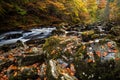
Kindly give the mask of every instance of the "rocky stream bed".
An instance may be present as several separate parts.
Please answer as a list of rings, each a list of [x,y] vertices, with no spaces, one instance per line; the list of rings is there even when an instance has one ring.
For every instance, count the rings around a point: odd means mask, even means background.
[[[119,34],[120,27],[113,27],[109,29],[101,26],[90,26],[91,28],[78,25],[73,26],[63,25],[61,27],[43,28],[32,29],[24,31],[23,30],[17,31],[13,31],[5,33],[0,35],[0,80],[100,80],[115,80],[120,79],[120,60],[119,62],[120,54],[119,50],[120,42],[119,44],[120,38],[120,32]]]

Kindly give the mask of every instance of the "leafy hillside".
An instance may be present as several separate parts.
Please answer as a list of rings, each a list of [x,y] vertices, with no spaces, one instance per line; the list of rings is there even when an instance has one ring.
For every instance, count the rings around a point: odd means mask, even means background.
[[[24,28],[28,28],[36,26],[57,25],[63,22],[65,23],[74,24],[78,23],[83,24],[88,24],[93,23],[97,21],[108,20],[114,20],[118,21],[119,20],[120,12],[120,7],[119,9],[120,1],[118,0],[1,0],[0,3],[0,30],[2,31],[4,30]]]

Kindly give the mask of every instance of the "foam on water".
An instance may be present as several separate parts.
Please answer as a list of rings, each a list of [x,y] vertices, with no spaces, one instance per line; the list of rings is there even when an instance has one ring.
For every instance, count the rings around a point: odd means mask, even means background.
[[[51,32],[57,28],[54,27],[52,28],[44,28],[32,29],[27,32],[28,31],[24,32],[26,31],[13,31],[5,33],[0,35],[0,46],[7,44],[11,44],[17,42],[19,40],[23,42],[25,42],[32,39],[36,39],[45,38],[51,35]],[[14,35],[15,33],[16,35],[19,34],[23,35],[16,38],[9,37],[7,40],[5,37],[10,35],[10,36]]]

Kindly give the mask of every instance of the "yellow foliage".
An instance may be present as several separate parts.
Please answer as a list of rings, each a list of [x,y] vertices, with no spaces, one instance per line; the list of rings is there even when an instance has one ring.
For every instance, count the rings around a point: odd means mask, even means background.
[[[46,8],[46,3],[44,2],[37,2],[36,4],[44,9]]]
[[[110,6],[110,19],[114,20],[118,18],[119,16],[120,18],[119,13],[120,15],[120,9],[119,11],[120,7],[116,5],[120,5],[118,4],[118,0],[114,0],[114,2],[111,2],[109,6]]]
[[[48,0],[48,4],[51,4],[55,7],[60,10],[65,10],[65,6],[61,3],[56,1],[50,0]]]
[[[83,13],[83,14],[87,12],[87,10],[85,4],[82,0],[70,0],[72,1],[67,1],[66,5],[67,4],[66,8],[67,6],[67,10],[68,9],[72,12],[77,16],[79,16],[79,13]]]
[[[97,10],[98,6],[97,8],[97,4],[96,0],[88,0],[86,1],[87,5],[86,6],[90,16],[91,16],[91,21],[94,22],[96,18]]]
[[[107,0],[100,0],[99,3],[98,7],[100,8],[98,9],[102,9],[105,8]]]

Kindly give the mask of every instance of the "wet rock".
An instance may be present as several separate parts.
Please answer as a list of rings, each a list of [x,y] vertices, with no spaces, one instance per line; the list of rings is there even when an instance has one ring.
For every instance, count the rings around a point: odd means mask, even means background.
[[[71,26],[67,28],[66,31],[78,31],[80,29],[74,26]]]
[[[7,40],[8,39],[12,39],[22,37],[22,34],[8,34],[10,35],[6,35],[3,39]]]
[[[106,33],[100,33],[100,38],[104,38],[108,35]]]
[[[11,33],[13,32],[9,33],[7,33],[0,36],[2,36],[2,40],[14,39],[17,38],[22,37],[22,34],[18,32],[19,33],[15,32]]]
[[[68,63],[67,63],[61,59],[57,59],[57,62],[62,65],[62,68],[66,68],[68,65]]]
[[[103,26],[97,26],[97,27],[99,31],[100,32],[104,32],[106,30],[103,30]]]
[[[68,36],[81,36],[81,32],[73,31],[67,31],[65,35]]]
[[[0,49],[6,52],[12,49],[19,47],[24,47],[25,49],[29,47],[23,42],[19,40],[15,43],[7,44],[6,44],[2,46],[0,46]]]
[[[57,63],[57,61],[55,60],[51,60],[53,59],[49,60],[50,70],[50,72],[53,78],[56,79],[56,80],[61,78],[61,80],[78,80],[74,75],[74,73],[75,69],[73,64],[70,65],[70,67],[63,67],[63,64]]]
[[[115,60],[115,53],[109,53],[107,56],[103,57],[102,56],[102,61],[100,62],[111,60]]]
[[[25,42],[25,44],[30,45],[31,44],[35,44],[39,45],[40,44],[44,44],[45,43],[45,39],[36,39],[32,40],[29,40]]]
[[[58,79],[59,75],[60,75],[58,71],[57,70],[57,62],[55,60],[51,60],[50,59],[49,64],[51,68],[51,70],[52,76],[56,79]]]
[[[44,61],[45,57],[42,53],[42,55],[40,54],[33,54],[33,55],[19,56],[17,57],[18,63],[20,66],[24,66],[28,65],[39,62],[42,63]]]
[[[29,47],[23,42],[19,40],[15,43],[16,47],[24,47],[25,49]]]
[[[34,53],[38,53],[39,52],[38,48],[34,47],[32,49],[33,54]]]
[[[40,67],[40,73],[38,69],[38,74],[39,74],[41,78],[45,77],[47,73],[46,74],[47,66],[44,62]]]
[[[55,35],[61,35],[65,34],[64,30],[60,29],[52,31],[52,34]]]
[[[42,48],[38,48],[33,46],[28,46],[30,47],[26,49],[24,54],[28,55],[35,54],[42,54],[43,52]]]

